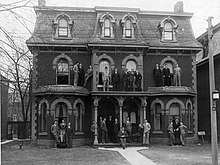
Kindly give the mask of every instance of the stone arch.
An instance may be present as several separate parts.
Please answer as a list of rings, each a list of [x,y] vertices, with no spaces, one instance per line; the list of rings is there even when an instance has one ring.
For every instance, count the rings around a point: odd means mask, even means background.
[[[127,14],[123,17],[121,22],[124,23],[125,23],[126,19],[130,19],[132,22],[132,24],[135,24],[137,22],[137,18],[131,14],[129,13]]]
[[[55,21],[57,21],[58,23],[59,19],[63,18],[67,19],[68,23],[69,22],[71,21],[71,17],[67,14],[63,13],[61,13],[57,15]]]
[[[85,110],[85,105],[83,101],[81,101],[83,100],[79,98],[75,100],[73,104],[73,108],[75,111],[76,108],[76,106],[79,102],[82,106],[83,113]]]
[[[160,63],[160,67],[163,68],[163,67],[165,63],[165,62],[170,61],[173,63],[173,66],[176,66],[177,62],[175,59],[170,56],[168,56],[164,58]]]
[[[100,62],[105,59],[108,61],[109,61],[111,69],[113,70],[115,66],[114,60],[109,56],[106,54],[102,54],[104,55],[100,55],[97,59],[96,63],[99,65]]]
[[[49,109],[49,103],[44,97],[39,103],[38,111],[39,110],[41,109],[41,105],[44,103],[46,103],[47,109],[48,111]]]
[[[54,101],[53,102],[51,105],[51,111],[54,111],[57,103],[62,102],[66,103],[68,110],[72,110],[72,106],[70,102],[67,100],[63,98],[58,98],[60,99],[57,99]]]
[[[139,70],[143,70],[141,69],[142,67],[142,63],[141,59],[137,57],[132,54],[130,54],[130,55],[125,57],[122,61],[122,68],[125,69],[127,61],[130,60],[134,60],[136,63],[137,65],[137,69]]]
[[[115,23],[115,19],[113,15],[107,12],[108,13],[103,14],[100,18],[100,22],[103,23],[106,18],[109,18],[113,24],[114,21]]]
[[[62,53],[56,57],[53,61],[53,69],[56,69],[57,68],[57,64],[59,60],[59,59],[63,58],[67,59],[67,60],[69,64],[70,69],[74,68],[73,67],[73,63],[71,58],[67,55],[63,53]]]
[[[186,102],[186,106],[185,104],[186,110],[188,108],[188,104],[190,104],[191,108],[193,108],[193,105],[190,99],[189,98]]]
[[[160,27],[162,27],[163,28],[165,23],[168,22],[172,23],[173,27],[176,28],[178,27],[178,25],[174,19],[170,17],[163,19],[160,23]]]
[[[166,110],[168,110],[170,108],[171,104],[176,103],[178,103],[180,106],[180,110],[184,110],[185,108],[185,107],[184,103],[180,100],[176,98],[175,98],[171,100],[166,104]]]
[[[164,110],[164,105],[163,101],[158,98],[156,98],[151,104],[151,110],[155,109],[154,108],[154,106],[157,102],[158,103],[161,105],[161,109]]]

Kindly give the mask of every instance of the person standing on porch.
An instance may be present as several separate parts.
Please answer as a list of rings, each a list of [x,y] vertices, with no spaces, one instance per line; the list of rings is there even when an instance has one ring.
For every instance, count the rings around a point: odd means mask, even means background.
[[[181,122],[180,123],[180,127],[179,125],[180,133],[180,137],[181,143],[184,147],[185,144],[185,141],[186,131],[185,131],[187,127]]]
[[[53,125],[51,127],[51,131],[55,138],[55,142],[54,147],[57,148],[57,146],[58,146],[60,142],[59,135],[59,129],[57,120],[55,120]]]
[[[142,123],[143,129],[143,144],[145,145],[149,145],[149,138],[151,127],[150,123],[148,123],[148,122],[145,118],[143,125]]]
[[[108,133],[108,137],[110,142],[113,142],[114,136],[113,130],[114,124],[114,122],[111,115],[110,115],[108,120],[106,121]]]
[[[102,121],[102,117],[100,115],[99,120],[97,126],[98,124],[98,142],[100,143],[102,140],[102,131],[101,127]]]
[[[66,140],[67,148],[72,148],[72,141],[73,133],[73,129],[70,122],[69,122],[66,128]]]
[[[121,129],[118,133],[118,137],[120,138],[120,142],[124,150],[126,148],[125,143],[126,145],[126,138],[128,137],[128,133],[125,131],[124,127],[121,127]]]
[[[130,118],[128,117],[127,116],[126,121],[124,124],[125,131],[127,131],[128,135],[128,140],[131,144],[131,137],[132,127],[132,123],[130,122]]]
[[[114,141],[116,144],[118,140],[118,134],[120,127],[119,123],[117,118],[115,118],[114,125],[113,126],[114,138],[113,142]]]
[[[173,145],[174,133],[173,122],[171,121],[167,129],[169,136],[169,142],[172,147]]]
[[[107,130],[108,132],[106,124],[106,118],[104,118],[101,124],[102,136],[102,143],[106,143],[107,141]]]

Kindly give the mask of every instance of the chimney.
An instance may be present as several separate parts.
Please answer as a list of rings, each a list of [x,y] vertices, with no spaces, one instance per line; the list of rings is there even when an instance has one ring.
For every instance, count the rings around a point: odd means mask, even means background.
[[[46,3],[46,0],[38,0],[38,6],[41,7],[45,7]]]
[[[174,12],[177,13],[182,13],[183,11],[183,1],[178,1],[174,6]]]

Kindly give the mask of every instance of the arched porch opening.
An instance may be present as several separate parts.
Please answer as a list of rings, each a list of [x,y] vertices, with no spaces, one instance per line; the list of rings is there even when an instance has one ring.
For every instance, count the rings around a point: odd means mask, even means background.
[[[66,124],[68,120],[67,118],[68,114],[67,116],[67,104],[63,102],[58,102],[55,107],[55,120],[59,121],[58,122],[58,124],[59,126],[63,119],[64,120]]]

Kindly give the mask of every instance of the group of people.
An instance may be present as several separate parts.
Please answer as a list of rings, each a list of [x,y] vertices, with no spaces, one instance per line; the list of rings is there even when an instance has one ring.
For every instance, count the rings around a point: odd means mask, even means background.
[[[78,86],[85,87],[89,78],[91,77],[93,73],[93,69],[91,65],[89,67],[85,73],[82,63],[76,62],[74,66],[73,65],[74,77],[74,86]]]
[[[156,87],[167,86],[171,86],[173,84],[175,86],[181,86],[181,73],[182,71],[178,64],[177,63],[173,71],[175,72],[172,75],[170,70],[171,69],[169,69],[167,64],[165,63],[164,67],[161,71],[160,65],[159,67],[159,64],[156,64],[154,70],[153,68],[153,73]]]
[[[114,69],[111,75],[110,75],[108,67],[105,67],[103,72],[100,72],[99,75],[99,84],[103,84],[103,91],[109,91],[109,89],[110,81],[113,86],[113,90],[115,91],[119,91],[121,86],[123,89],[123,91],[140,91],[142,90],[141,85],[142,77],[141,73],[137,70],[131,69],[130,71],[127,69],[124,70],[122,77],[120,75],[117,68]]]
[[[113,119],[110,115],[107,121],[105,117],[100,117],[97,125],[94,121],[91,127],[92,139],[93,142],[94,140],[94,135],[96,126],[97,126],[98,134],[98,142],[101,143],[108,143],[106,142],[118,143],[118,141],[125,150],[126,144],[125,146],[126,142],[127,142],[131,143],[132,133],[132,124],[129,117],[127,117],[125,122],[124,122],[122,127],[120,127],[120,123],[119,123],[117,118]],[[149,145],[149,138],[151,127],[150,122],[149,124],[146,118],[142,124],[139,124],[139,128],[141,131],[142,136],[143,134],[143,144],[145,145]]]
[[[187,128],[182,122],[181,123],[177,117],[175,120],[174,118],[171,122],[170,120],[170,123],[167,130],[168,130],[169,136],[169,142],[172,147],[175,144],[180,144],[184,146],[185,144],[185,143],[186,128]]]
[[[72,142],[73,130],[70,122],[66,126],[66,124],[64,120],[62,120],[62,121],[58,126],[58,122],[59,121],[55,120],[53,125],[51,127],[51,131],[55,138],[55,142],[54,147],[56,148],[60,147],[64,147],[71,148],[72,146]]]

